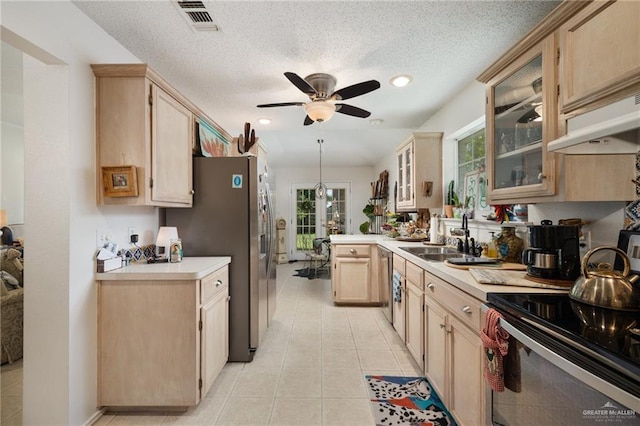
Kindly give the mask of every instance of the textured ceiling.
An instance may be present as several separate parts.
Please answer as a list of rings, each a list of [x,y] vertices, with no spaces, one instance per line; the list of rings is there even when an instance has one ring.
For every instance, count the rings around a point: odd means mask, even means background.
[[[323,165],[332,166],[373,165],[472,81],[555,7],[559,1],[203,1],[220,32],[197,32],[190,27],[173,1],[116,1],[84,0],[73,3],[142,61],[149,65],[233,136],[240,135],[244,122],[249,122],[266,146],[270,165],[280,167],[317,166],[317,138],[324,138]],[[371,117],[364,119],[338,114],[325,123],[303,126],[305,111],[300,106],[264,109],[255,108],[257,104],[283,102],[307,102],[308,98],[282,75],[289,70],[303,77],[320,71],[337,77],[337,89],[374,78],[383,86],[378,90],[343,102],[371,111]],[[394,88],[388,82],[393,75],[413,74],[414,82],[405,88]],[[273,121],[269,126],[258,124],[260,117],[268,117]],[[371,126],[368,121],[375,118],[385,120],[381,125]]]

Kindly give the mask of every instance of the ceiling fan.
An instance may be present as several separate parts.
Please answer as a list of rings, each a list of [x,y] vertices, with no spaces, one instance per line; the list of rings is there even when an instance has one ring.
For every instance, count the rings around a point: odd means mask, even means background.
[[[285,72],[284,75],[301,91],[310,97],[311,102],[293,102],[262,104],[256,107],[261,108],[291,106],[303,106],[307,114],[304,121],[304,125],[309,125],[316,121],[321,122],[329,120],[335,112],[362,118],[370,117],[371,113],[363,109],[350,105],[338,102],[365,94],[380,88],[380,83],[375,80],[371,80],[352,85],[335,91],[337,79],[329,74],[315,73],[303,78],[292,72]]]

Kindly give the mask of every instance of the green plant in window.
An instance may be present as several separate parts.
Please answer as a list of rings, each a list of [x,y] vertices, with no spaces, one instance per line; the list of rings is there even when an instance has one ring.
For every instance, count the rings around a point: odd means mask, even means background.
[[[474,196],[472,195],[470,195],[466,197],[463,205],[463,208],[467,209],[471,208],[474,204]]]
[[[448,186],[445,203],[447,205],[459,206],[460,204],[459,199],[457,193],[455,189],[455,180],[451,180]]]

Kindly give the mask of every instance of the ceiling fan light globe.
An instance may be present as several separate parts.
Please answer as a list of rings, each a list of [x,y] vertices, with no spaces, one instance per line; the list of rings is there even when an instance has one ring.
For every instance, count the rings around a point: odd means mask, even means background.
[[[329,102],[325,101],[317,101],[305,104],[304,108],[307,114],[313,121],[320,122],[328,121],[333,115],[335,111],[335,105]]]

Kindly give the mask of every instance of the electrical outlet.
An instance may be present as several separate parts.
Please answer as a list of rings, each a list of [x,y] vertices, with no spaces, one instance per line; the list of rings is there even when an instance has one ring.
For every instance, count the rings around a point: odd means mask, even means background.
[[[131,242],[131,236],[135,234],[139,235],[139,231],[138,233],[135,227],[128,227],[128,241]]]
[[[105,246],[108,242],[113,240],[113,237],[111,233],[108,229],[98,229],[96,232],[96,244],[97,248],[101,248]]]

